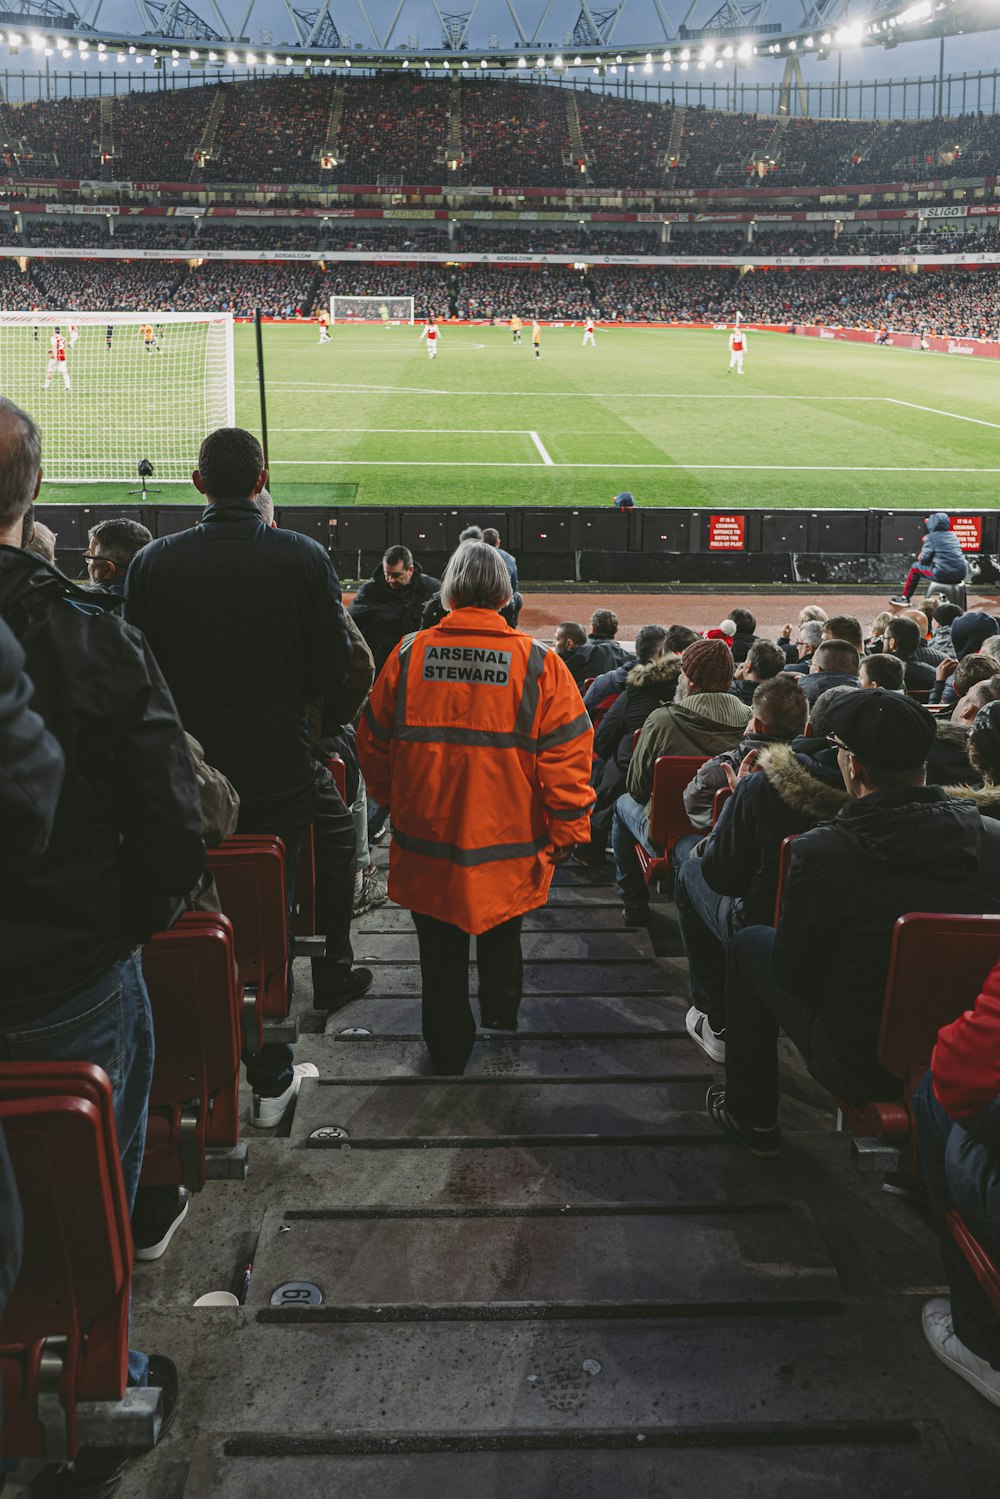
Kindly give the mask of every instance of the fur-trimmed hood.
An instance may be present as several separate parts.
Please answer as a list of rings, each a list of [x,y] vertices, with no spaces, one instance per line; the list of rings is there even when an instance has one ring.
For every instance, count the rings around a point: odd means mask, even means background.
[[[668,654],[647,663],[638,663],[631,668],[626,678],[626,685],[630,687],[643,688],[668,687],[676,684],[680,674],[680,655]]]
[[[825,769],[807,757],[796,754],[790,745],[778,743],[761,750],[757,762],[760,771],[783,802],[795,813],[821,821],[833,819],[848,799],[846,789],[833,783],[832,772],[829,780],[821,778]]]
[[[977,788],[966,785],[953,785],[941,788],[949,798],[973,802],[983,817],[1000,820],[1000,786],[987,785]]]

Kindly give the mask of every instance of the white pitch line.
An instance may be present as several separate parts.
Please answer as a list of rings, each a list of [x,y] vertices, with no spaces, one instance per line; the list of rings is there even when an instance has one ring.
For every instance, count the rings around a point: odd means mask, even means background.
[[[434,388],[337,384],[330,382],[269,382],[268,389],[311,390],[325,390],[343,393],[380,393],[425,396],[489,398],[514,397],[573,399],[628,400],[640,399],[689,401],[702,400],[725,401],[826,401],[887,402],[893,398],[865,395],[801,395],[714,393],[648,392],[530,391],[512,391],[446,390]],[[257,390],[257,382],[238,382],[240,389]]]
[[[551,463],[556,469],[585,469],[622,471],[653,470],[692,471],[697,470],[774,472],[778,471],[859,473],[864,472],[913,473],[944,473],[999,474],[1000,468],[956,467],[853,466],[803,465],[643,463],[622,461],[617,463]],[[538,468],[537,462],[498,462],[491,460],[378,460],[356,459],[322,460],[292,460],[272,457],[271,461],[274,466],[351,466],[442,467]]]
[[[450,435],[524,435],[537,436],[526,429],[485,429],[481,428],[453,429],[444,429],[437,427],[407,428],[339,428],[326,426],[321,428],[277,427],[270,430],[277,432],[322,434],[331,433],[354,434],[423,434],[434,436],[439,434]]]
[[[531,438],[543,461],[543,464],[547,466],[555,466],[552,459],[541,440],[537,432],[531,430],[528,434]]]
[[[993,422],[922,405],[896,398],[884,398],[890,403],[970,423],[981,425],[1000,430],[1000,423]]]

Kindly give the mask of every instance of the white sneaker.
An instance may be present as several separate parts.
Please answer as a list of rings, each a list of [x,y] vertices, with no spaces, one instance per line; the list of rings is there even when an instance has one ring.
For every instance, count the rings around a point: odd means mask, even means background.
[[[994,1405],[1000,1407],[1000,1372],[975,1354],[962,1343],[955,1333],[952,1321],[950,1302],[947,1298],[935,1298],[924,1304],[922,1315],[922,1322],[924,1334],[932,1350],[938,1358]]]
[[[280,1124],[297,1095],[304,1077],[318,1078],[319,1074],[317,1066],[311,1063],[294,1064],[292,1081],[283,1093],[275,1097],[261,1096],[255,1092],[252,1096],[250,1124],[257,1128],[272,1128]]]
[[[707,1014],[692,1004],[685,1016],[685,1024],[688,1034],[704,1053],[717,1063],[725,1063],[725,1029],[715,1033],[709,1025]]]

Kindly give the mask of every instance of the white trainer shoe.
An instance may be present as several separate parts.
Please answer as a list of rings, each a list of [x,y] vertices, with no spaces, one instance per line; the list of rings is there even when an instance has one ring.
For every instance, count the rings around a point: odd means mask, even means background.
[[[721,1064],[725,1062],[725,1029],[718,1032],[713,1031],[709,1024],[707,1013],[701,1011],[693,1004],[685,1015],[685,1027],[690,1037],[701,1050],[714,1061]]]
[[[1000,1372],[965,1346],[956,1335],[952,1321],[950,1301],[946,1298],[934,1298],[925,1303],[922,1313],[922,1322],[924,1334],[932,1350],[938,1358],[994,1405],[1000,1407]]]
[[[300,1063],[293,1066],[293,1080],[282,1094],[274,1097],[262,1096],[255,1092],[252,1096],[250,1124],[257,1128],[272,1128],[281,1123],[297,1095],[304,1077],[316,1078],[320,1075],[317,1066],[311,1063]]]

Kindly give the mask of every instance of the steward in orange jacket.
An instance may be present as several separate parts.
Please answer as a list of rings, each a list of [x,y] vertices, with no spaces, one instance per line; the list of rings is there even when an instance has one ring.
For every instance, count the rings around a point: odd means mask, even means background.
[[[553,872],[550,848],[590,841],[589,818],[596,797],[590,786],[593,730],[570,672],[555,652],[510,628],[492,608],[459,606],[438,625],[405,638],[389,658],[375,684],[357,735],[359,758],[372,797],[392,810],[389,894],[401,906],[477,934],[545,904]]]

